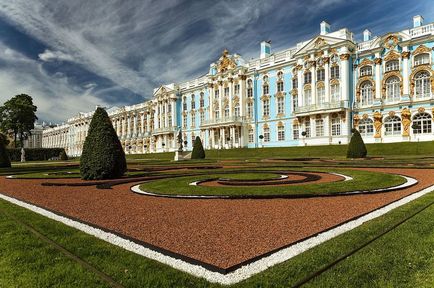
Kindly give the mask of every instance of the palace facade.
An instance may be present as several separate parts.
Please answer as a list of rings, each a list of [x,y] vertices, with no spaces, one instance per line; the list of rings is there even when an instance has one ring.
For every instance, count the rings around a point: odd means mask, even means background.
[[[173,151],[177,148],[177,136],[180,130],[187,149],[191,149],[196,135],[201,137],[205,149],[212,149],[343,144],[349,143],[352,128],[358,129],[366,143],[434,140],[433,120],[434,106],[434,72],[433,67],[434,23],[424,25],[422,16],[414,16],[412,28],[380,36],[373,37],[368,29],[363,32],[363,41],[357,43],[353,34],[346,28],[331,32],[329,23],[321,22],[319,35],[286,50],[272,52],[270,42],[261,42],[259,58],[247,61],[237,54],[230,54],[226,49],[217,61],[211,64],[209,70],[205,76],[185,82],[168,84],[155,89],[151,100],[136,105],[119,108],[115,107],[107,110],[126,153],[145,153]],[[66,124],[43,130],[42,147],[64,147],[69,156],[80,156],[93,112],[88,112],[69,119]]]

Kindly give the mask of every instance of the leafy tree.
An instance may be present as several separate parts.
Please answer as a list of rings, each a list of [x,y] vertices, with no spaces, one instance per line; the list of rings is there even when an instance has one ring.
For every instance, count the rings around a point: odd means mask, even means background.
[[[197,136],[194,143],[191,159],[205,159],[205,153],[201,140],[199,136]]]
[[[0,168],[10,168],[11,166],[11,165],[8,153],[6,147],[8,141],[6,136],[0,133]]]
[[[34,129],[34,122],[38,119],[36,115],[37,107],[33,105],[33,101],[32,97],[26,94],[19,94],[4,103],[4,105],[0,107],[0,130],[5,133],[9,133],[13,134],[14,140],[14,145],[16,149],[17,138],[23,146],[23,141],[27,135],[31,135],[30,130]]]
[[[347,158],[365,158],[367,154],[367,150],[359,131],[353,128],[352,130],[351,130],[353,134],[349,143],[347,153]]]
[[[121,177],[126,171],[127,165],[124,151],[107,113],[103,108],[97,108],[94,114],[89,127],[89,131],[84,143],[82,155],[80,159],[80,171],[82,179],[88,180],[95,179],[111,179]]]

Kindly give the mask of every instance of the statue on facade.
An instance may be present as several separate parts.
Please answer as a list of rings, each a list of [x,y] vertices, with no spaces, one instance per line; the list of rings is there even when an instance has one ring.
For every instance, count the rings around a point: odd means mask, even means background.
[[[183,145],[182,132],[180,129],[179,132],[177,136],[178,147],[178,151],[181,152],[183,151]]]
[[[21,162],[25,162],[26,161],[25,156],[25,150],[22,146],[21,151]]]

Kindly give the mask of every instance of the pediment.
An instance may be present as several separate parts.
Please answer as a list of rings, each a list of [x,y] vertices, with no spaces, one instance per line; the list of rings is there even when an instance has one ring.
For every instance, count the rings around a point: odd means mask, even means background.
[[[162,85],[154,92],[153,96],[157,98],[159,98],[167,96],[172,94],[176,91],[166,86]]]
[[[295,57],[298,56],[308,53],[316,52],[322,50],[324,50],[324,48],[328,48],[335,45],[348,40],[327,36],[325,35],[321,35],[314,38],[307,43],[297,51],[294,55]]]

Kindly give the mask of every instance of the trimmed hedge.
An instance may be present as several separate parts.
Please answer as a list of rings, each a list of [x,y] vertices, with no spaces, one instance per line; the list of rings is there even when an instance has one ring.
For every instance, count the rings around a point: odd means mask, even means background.
[[[65,152],[64,148],[25,148],[25,155],[26,161],[39,161],[50,160],[51,158],[58,159],[60,154],[63,152],[65,153]],[[18,161],[18,163],[21,159],[21,148],[13,148],[11,149],[7,149],[11,161]]]
[[[195,140],[192,152],[191,159],[205,159],[205,153],[201,140],[199,136],[197,136]]]
[[[89,127],[89,131],[83,146],[83,151],[80,160],[80,172],[82,179],[86,180],[103,179],[110,179],[119,178],[125,173],[127,168],[125,154],[122,146],[106,111],[101,108],[97,108],[93,116]]]
[[[7,154],[6,145],[7,141],[6,136],[5,136],[2,134],[0,134],[0,168],[10,168],[11,166],[11,165],[8,153]]]
[[[365,158],[367,154],[367,150],[362,138],[358,130],[354,129],[351,130],[353,134],[349,143],[347,153],[347,158]]]

